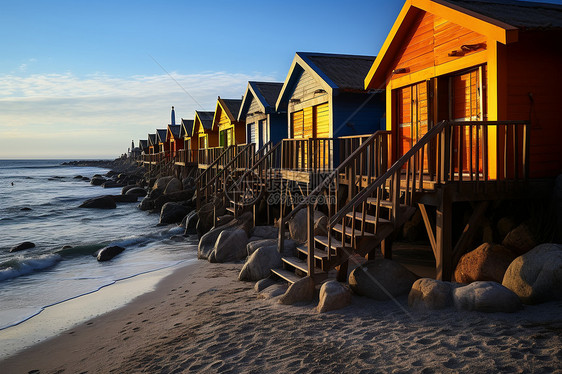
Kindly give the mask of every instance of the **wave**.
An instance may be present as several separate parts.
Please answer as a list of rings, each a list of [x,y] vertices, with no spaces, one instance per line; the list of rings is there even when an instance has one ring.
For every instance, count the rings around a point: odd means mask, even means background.
[[[104,243],[96,243],[98,244],[81,245],[69,248],[62,249],[55,251],[55,254],[65,257],[69,257],[85,255],[91,255],[100,249],[107,245]]]
[[[23,256],[19,256],[13,259],[11,259],[0,264],[0,281],[15,278],[19,276],[25,275],[54,266],[56,264],[63,258],[56,254],[47,254],[49,255],[44,255],[34,258],[23,258]]]

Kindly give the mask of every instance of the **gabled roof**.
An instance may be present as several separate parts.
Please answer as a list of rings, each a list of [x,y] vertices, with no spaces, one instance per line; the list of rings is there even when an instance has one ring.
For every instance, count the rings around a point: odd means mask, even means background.
[[[486,1],[476,0],[448,0],[449,3],[477,13],[503,22],[521,29],[562,29],[562,5],[546,3],[510,0],[490,0]]]
[[[249,81],[248,85],[237,117],[238,121],[244,120],[247,115],[253,98],[257,101],[264,114],[275,112],[275,105],[280,92],[283,86],[283,83],[277,82],[261,82]]]
[[[191,137],[193,132],[193,126],[194,120],[190,120],[181,118],[180,138],[181,137]]]
[[[139,140],[139,148],[143,149],[148,148],[148,140]]]
[[[167,129],[157,129],[156,132],[156,139],[158,143],[162,143],[166,142]]]
[[[198,119],[201,124],[205,130],[211,130],[212,128],[213,121],[214,115],[215,112],[211,111],[195,111],[195,118],[193,123],[192,134],[192,135],[196,133],[195,125]]]
[[[316,53],[303,52],[297,52],[294,58],[290,69],[276,103],[277,111],[283,103],[287,103],[289,98],[303,71],[310,72],[330,95],[336,95],[341,91],[347,91],[364,92],[363,84],[364,78],[375,60],[375,56],[368,56]]]
[[[240,107],[242,103],[242,99],[222,99],[219,95],[217,102],[216,111],[215,109],[214,116],[212,126],[214,128],[216,123],[221,119],[216,117],[220,115],[220,110],[223,110],[228,117],[231,122],[236,122],[238,114],[240,110]]]
[[[158,143],[156,139],[156,134],[148,134],[148,144],[149,146],[153,145],[157,145]]]
[[[167,132],[166,139],[169,140],[172,136],[175,138],[179,138],[180,134],[180,130],[181,126],[179,125],[173,125],[169,124],[167,127]]]
[[[472,30],[503,44],[509,44],[518,40],[518,32],[527,29],[562,29],[562,6],[550,4],[510,0],[490,0],[486,1],[478,0],[407,0],[382,46],[377,58],[366,76],[364,83],[365,88],[379,88],[384,85],[387,72],[394,57],[406,36],[413,21],[424,11],[431,13],[449,20],[454,23]]]

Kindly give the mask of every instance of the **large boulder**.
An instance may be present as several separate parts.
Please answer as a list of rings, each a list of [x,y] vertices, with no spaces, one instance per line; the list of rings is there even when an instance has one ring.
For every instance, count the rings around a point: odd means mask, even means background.
[[[319,299],[319,303],[316,310],[320,313],[340,309],[345,307],[351,303],[351,293],[348,288],[347,288],[337,281],[331,280],[323,284],[320,290]]]
[[[214,251],[217,240],[222,231],[233,228],[239,228],[243,230],[246,235],[244,243],[244,257],[246,257],[247,232],[251,231],[251,214],[243,214],[237,219],[233,219],[224,225],[215,227],[203,235],[199,241],[198,250],[198,259],[210,259],[211,255]],[[216,258],[212,259],[216,261]],[[198,225],[199,223],[201,220],[198,221]]]
[[[182,191],[183,189],[182,182],[177,178],[172,178],[167,184],[163,194],[168,195],[177,192]]]
[[[255,291],[259,293],[260,292],[269,287],[272,286],[277,283],[275,280],[270,277],[267,277],[256,282],[256,283],[254,286]]]
[[[502,245],[511,250],[518,255],[521,255],[529,251],[538,245],[535,239],[533,234],[529,228],[529,226],[525,224],[521,224],[510,231],[502,241]]]
[[[527,253],[517,258],[511,263],[506,272],[503,279],[502,284],[519,296],[522,302],[526,304],[535,304],[555,300],[562,300],[562,244],[545,243],[538,246]]]
[[[107,181],[106,179],[101,176],[93,176],[90,181],[90,185],[91,184],[95,186],[100,186]]]
[[[149,196],[143,198],[138,206],[139,209],[143,211],[153,210],[154,208],[154,199],[153,201]]]
[[[264,239],[254,240],[253,241],[251,237],[247,245],[247,252],[249,257],[259,248],[265,246],[269,246],[273,245],[277,247],[278,245],[278,239]],[[284,239],[284,248],[282,252],[281,250],[281,255],[285,256],[294,256],[296,251],[296,241],[289,239]]]
[[[196,210],[192,210],[191,212],[187,214],[183,220],[182,225],[185,228],[184,235],[191,235],[196,234],[196,227],[198,219],[198,215]]]
[[[138,201],[138,197],[134,195],[110,195],[113,200],[117,203],[133,203]]]
[[[221,263],[239,261],[247,257],[246,246],[248,237],[245,231],[240,228],[236,227],[224,230],[220,233],[216,241],[215,246],[209,257],[209,261]]]
[[[290,305],[294,304],[298,302],[309,302],[313,300],[315,292],[315,285],[314,281],[311,277],[307,276],[297,281],[290,286],[285,293],[279,300],[280,304]]]
[[[109,180],[105,182],[101,185],[104,188],[116,188],[123,187],[123,184],[115,181]]]
[[[78,207],[82,208],[103,209],[114,209],[116,208],[116,204],[112,197],[110,196],[102,196],[100,197],[93,198],[85,201]]]
[[[253,230],[252,231],[251,236],[258,237],[265,239],[274,239],[278,237],[278,228],[273,226],[255,226]]]
[[[516,258],[515,254],[505,247],[500,245],[495,245],[488,243],[484,243],[474,250],[462,256],[455,270],[453,277],[453,281],[461,283],[470,283],[476,281],[492,281],[501,283],[505,272],[512,261]]]
[[[113,258],[125,250],[125,248],[118,246],[109,246],[99,250],[97,253],[97,261],[107,261]]]
[[[352,271],[349,276],[349,285],[353,292],[359,295],[368,297],[377,300],[386,300],[409,292],[413,284],[417,279],[416,275],[412,273],[400,264],[394,261],[386,259],[376,259],[378,260],[370,261]]]
[[[35,244],[31,242],[27,241],[25,242],[23,242],[13,247],[8,251],[11,252],[15,252],[24,250],[32,248],[36,247],[35,246]]]
[[[175,177],[171,176],[167,176],[165,177],[161,177],[156,180],[152,188],[154,190],[158,189],[164,191],[167,186],[167,184]]]
[[[414,282],[408,296],[408,302],[409,306],[415,309],[426,310],[442,309],[453,305],[452,292],[455,287],[449,282],[445,282],[429,278],[420,278]]]
[[[453,297],[454,303],[457,309],[486,312],[514,312],[522,308],[521,302],[516,294],[507,288],[496,282],[476,281],[469,285],[457,288],[453,292]]]
[[[314,232],[315,236],[327,236],[328,234],[328,217],[325,215],[319,212],[315,212]]]
[[[187,178],[183,178],[181,182],[183,187],[184,188],[182,189],[191,190],[195,189],[196,185],[195,183],[195,179],[191,177],[185,177]]]
[[[256,281],[265,278],[269,276],[272,268],[280,268],[282,265],[281,255],[278,251],[277,245],[271,245],[267,246],[263,246],[257,249],[248,259],[239,273],[239,280],[244,281]]]
[[[159,224],[168,224],[181,222],[184,217],[190,212],[190,208],[178,203],[173,202],[169,202],[163,205],[161,211]]]
[[[147,194],[146,190],[144,188],[133,186],[134,187],[129,189],[124,193],[127,195],[131,195],[139,197],[145,197]]]
[[[288,222],[290,238],[294,240],[299,243],[303,243],[307,241],[308,234],[307,233],[307,220],[308,214],[306,209],[300,209]],[[316,211],[314,213],[314,219],[315,235],[326,236],[327,234],[327,218],[322,212]]]

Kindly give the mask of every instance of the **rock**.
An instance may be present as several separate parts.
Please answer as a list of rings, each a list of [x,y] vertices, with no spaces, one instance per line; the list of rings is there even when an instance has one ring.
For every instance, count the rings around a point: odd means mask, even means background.
[[[319,297],[319,303],[316,310],[320,313],[343,308],[351,304],[351,294],[349,290],[343,285],[336,281],[332,280],[324,283],[321,287]]]
[[[102,196],[100,197],[93,198],[85,201],[78,207],[82,208],[105,209],[114,209],[116,208],[116,204],[112,197],[110,196]]]
[[[168,224],[181,222],[182,219],[190,212],[189,208],[181,204],[173,202],[167,202],[161,209],[160,219],[159,224]]]
[[[196,234],[196,227],[198,219],[198,215],[196,210],[192,210],[191,212],[187,214],[182,222],[182,226],[185,228],[184,235],[191,235]]]
[[[408,298],[408,304],[411,308],[425,310],[432,310],[446,308],[452,306],[453,304],[452,292],[455,287],[449,282],[445,282],[429,278],[422,278],[415,281],[410,291]]]
[[[216,220],[215,226],[218,227],[223,226],[229,223],[234,220],[234,216],[228,215],[225,215],[217,217],[217,222]]]
[[[170,240],[176,242],[182,242],[186,240],[186,238],[182,235],[174,235],[170,237]]]
[[[81,175],[77,175],[72,178],[74,179],[81,179],[84,177]]]
[[[270,277],[267,277],[256,282],[256,283],[254,287],[255,291],[259,293],[260,292],[269,287],[277,283],[275,280]],[[283,293],[285,292],[284,290]]]
[[[99,186],[106,182],[107,180],[104,178],[100,176],[95,176],[91,178],[90,183],[95,186]]]
[[[148,197],[145,197],[141,202],[138,207],[139,207],[139,209],[143,211],[152,210],[154,209],[154,201]]]
[[[263,246],[257,249],[248,259],[239,273],[239,280],[244,281],[256,281],[270,276],[271,270],[273,268],[278,268],[282,267],[281,254],[278,252],[277,245],[271,245],[267,246]]]
[[[186,205],[192,205],[192,202],[190,200],[192,196],[190,191],[178,191],[176,192],[170,193],[166,195],[162,195],[158,197],[154,200],[154,209],[161,210],[165,203],[170,202],[182,202]]]
[[[117,203],[133,203],[138,201],[138,197],[133,195],[111,195],[111,198]]]
[[[32,209],[28,207],[24,207],[19,210],[21,211],[32,211]]]
[[[121,193],[123,195],[125,195],[127,191],[128,191],[133,188],[138,187],[135,185],[126,185],[122,188]]]
[[[116,188],[123,187],[123,184],[117,182],[111,181],[107,181],[100,185],[104,188]]]
[[[222,226],[215,227],[201,237],[198,247],[198,259],[209,259],[211,255],[214,250],[216,241],[217,241],[218,237],[224,230],[232,228],[238,228],[243,229],[245,233],[250,231],[250,228],[248,228],[248,224],[252,225],[251,224],[251,214],[243,214],[238,219],[234,219]],[[244,253],[246,253],[247,234],[246,237],[244,247]],[[200,221],[199,219],[198,225]]]
[[[234,228],[230,228],[225,230],[220,233],[215,244],[215,248],[209,257],[209,261],[221,263],[239,261],[247,257],[246,247],[248,238],[246,232],[240,228],[236,227]]]
[[[195,179],[191,177],[185,177],[187,178],[183,178],[181,182],[183,187],[183,189],[187,190],[190,189],[195,189],[196,185],[195,183]]]
[[[273,226],[256,226],[252,231],[251,235],[265,239],[274,239],[278,237],[278,228],[277,228]]]
[[[298,243],[303,243],[307,241],[307,209],[302,209],[296,213],[288,222],[290,238],[294,240]]]
[[[10,253],[28,249],[36,247],[35,246],[35,244],[31,242],[25,241],[27,242],[23,242],[13,247],[9,250]]]
[[[164,191],[167,186],[167,184],[175,177],[171,176],[165,176],[167,177],[162,177],[157,179],[154,184],[152,188],[154,189],[152,190],[162,190],[162,192]]]
[[[70,245],[63,245],[61,249],[64,250],[71,249],[74,247]]]
[[[460,283],[470,283],[476,281],[492,281],[501,283],[506,270],[512,261],[516,258],[515,254],[506,248],[500,245],[495,245],[488,243],[484,243],[474,250],[462,256],[458,263],[453,276],[453,281]]]
[[[82,180],[88,182],[90,182],[90,178],[86,177],[83,177]]]
[[[486,312],[514,312],[522,308],[521,302],[516,294],[507,288],[496,282],[477,281],[465,286],[457,288],[453,291],[453,297],[454,303],[457,309]]]
[[[502,284],[519,296],[522,302],[526,304],[535,304],[555,300],[562,300],[562,245],[550,243],[540,245],[523,255],[518,257],[511,263],[506,272],[503,279]]]
[[[285,293],[279,300],[280,304],[290,305],[294,304],[298,302],[309,302],[313,300],[315,292],[315,284],[312,278],[307,276],[294,283],[289,287]]]
[[[416,280],[417,276],[398,263],[387,259],[378,259],[366,263],[362,266],[360,266],[353,270],[349,276],[349,285],[353,292],[359,295],[364,296],[378,300],[386,300],[409,292],[413,284]]]
[[[496,225],[497,230],[499,237],[502,241],[506,236],[506,235],[516,227],[516,225],[514,221],[511,217],[501,217],[503,218],[499,219]]]
[[[277,239],[258,239],[260,240],[248,241],[248,243],[246,248],[247,250],[247,255],[250,256],[258,249],[265,246],[270,246],[277,245]]]
[[[521,255],[529,251],[539,244],[535,240],[529,228],[526,224],[521,224],[514,229],[509,232],[506,236],[501,244],[514,252],[519,255]]]
[[[97,261],[107,261],[113,258],[125,250],[125,248],[118,246],[111,246],[103,248],[97,252]]]
[[[315,213],[314,234],[317,236],[327,236],[328,234],[328,217],[322,213],[316,212]],[[318,217],[316,217],[316,213],[320,213]]]
[[[183,190],[182,182],[178,179],[176,178],[172,178],[167,184],[164,193],[166,195],[181,191]]]
[[[134,187],[129,189],[128,189],[125,194],[127,195],[131,195],[139,197],[145,197],[147,194],[146,190],[144,188],[138,187]]]
[[[258,298],[261,299],[271,299],[285,294],[287,290],[287,286],[282,284],[275,284],[268,287],[266,288],[258,294]]]

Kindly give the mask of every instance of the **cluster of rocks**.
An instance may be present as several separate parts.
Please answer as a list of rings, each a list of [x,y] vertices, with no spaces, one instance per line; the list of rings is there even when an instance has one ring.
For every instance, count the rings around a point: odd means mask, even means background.
[[[139,209],[152,212],[159,213],[160,217],[159,224],[170,224],[182,222],[195,208],[195,203],[194,199],[195,191],[195,181],[191,178],[184,178],[183,180],[173,177],[162,177],[155,180],[148,181],[151,188],[149,193],[144,198],[139,205]]]

